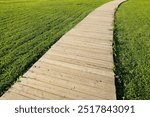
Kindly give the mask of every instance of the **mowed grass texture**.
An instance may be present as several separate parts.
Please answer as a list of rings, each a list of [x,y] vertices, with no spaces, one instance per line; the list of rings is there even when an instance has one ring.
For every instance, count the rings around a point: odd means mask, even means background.
[[[12,84],[34,63],[50,48],[52,44],[53,44],[64,34],[76,24],[83,19],[86,15],[97,7],[111,0],[0,0],[0,95],[2,95],[5,90]]]
[[[114,43],[115,41],[114,49],[114,53],[116,69],[115,68],[117,91],[118,99],[150,99],[150,0],[130,0],[121,5],[116,14],[115,22]]]

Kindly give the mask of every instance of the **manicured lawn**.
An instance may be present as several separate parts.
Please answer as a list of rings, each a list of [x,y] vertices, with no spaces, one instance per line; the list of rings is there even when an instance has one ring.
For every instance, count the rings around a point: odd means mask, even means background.
[[[118,99],[150,99],[150,0],[130,0],[121,5],[116,14],[115,24],[114,39],[114,54],[115,62],[116,70],[115,68],[116,77],[117,93]]]
[[[42,56],[51,46],[53,44],[64,34],[76,24],[83,19],[86,15],[97,7],[111,0],[0,0],[0,95],[12,84],[16,81],[18,77],[22,75],[26,70]]]

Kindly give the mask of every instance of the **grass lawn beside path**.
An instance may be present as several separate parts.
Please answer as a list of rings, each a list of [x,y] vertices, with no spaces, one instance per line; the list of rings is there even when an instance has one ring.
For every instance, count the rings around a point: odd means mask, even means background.
[[[150,99],[150,0],[129,0],[129,1],[122,4],[119,8],[115,16],[115,20],[114,39],[114,53],[115,69],[116,77],[117,95],[118,99]]]
[[[52,44],[54,44],[57,40],[74,26],[92,11],[96,8],[111,0],[0,0],[0,95],[2,95],[4,91],[10,87],[17,79],[20,76],[34,63],[50,48]]]

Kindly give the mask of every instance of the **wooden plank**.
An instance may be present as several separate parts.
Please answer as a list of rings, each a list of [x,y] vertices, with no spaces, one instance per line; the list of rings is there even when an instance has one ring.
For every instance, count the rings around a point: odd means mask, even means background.
[[[59,73],[58,72],[54,70],[50,70],[45,68],[40,67],[36,67],[31,69],[22,77],[32,77],[30,76],[32,72],[32,75],[36,74],[37,75],[44,75],[48,77],[49,76],[50,78],[46,80],[53,80],[53,78],[57,79],[57,80],[61,79],[60,80],[70,81],[68,82],[74,82],[78,84],[86,85],[87,86],[101,89],[102,88],[107,87],[109,90],[109,88],[112,89],[114,88],[114,85],[111,83],[107,83],[102,80],[98,79],[98,80],[94,78],[89,79],[77,76],[74,76],[70,74],[64,73],[63,72]],[[34,77],[35,80],[38,77]],[[44,79],[43,77],[42,81]]]
[[[62,74],[65,76],[67,76],[63,74],[65,74],[69,75],[70,78],[74,78],[78,77],[81,78],[79,77],[86,79],[94,80],[99,82],[103,82],[109,84],[114,84],[114,79],[111,77],[109,77],[101,75],[93,74],[94,73],[83,72],[79,70],[69,68],[56,65],[50,64],[45,63],[47,62],[39,62],[35,64],[30,70],[34,71],[32,69],[35,67],[39,68],[43,68],[47,70],[47,72],[50,71],[55,71],[59,72],[57,74],[62,76]]]
[[[76,65],[90,68],[101,70],[108,71],[112,71],[113,68],[108,68],[101,66],[100,66],[97,64],[95,64],[91,62],[92,63],[88,62],[87,62],[83,60],[77,60],[73,58],[62,57],[62,56],[50,54],[45,54],[43,58],[49,59],[62,62],[66,62],[67,63]]]
[[[3,96],[2,98],[6,100],[31,100],[32,98],[27,97],[23,95],[12,92],[11,91],[7,91]]]
[[[113,71],[111,70],[101,69],[103,68],[99,69],[90,68],[83,66],[81,66],[77,65],[64,62],[60,61],[53,60],[42,57],[44,58],[40,59],[40,61],[45,62],[49,64],[57,65],[58,67],[58,65],[63,67],[67,67],[67,68],[79,70],[83,72],[93,73],[94,74],[101,75],[109,77],[113,77],[114,75]]]
[[[81,27],[79,28],[74,28],[70,31],[73,31],[77,33],[80,32],[94,33],[98,33],[96,34],[101,33],[111,35],[113,35],[113,31],[106,29],[101,30],[103,29],[99,30],[101,29],[94,29],[94,32],[92,28],[89,28]]]
[[[45,54],[44,57],[50,55],[50,56],[54,56],[57,58],[52,57],[55,59],[60,59],[61,57],[63,61],[63,59],[68,59],[69,61],[67,62],[73,62],[77,64],[79,64],[79,63],[84,65],[96,67],[94,68],[100,68],[113,69],[113,63],[111,62],[104,61],[100,60],[90,59],[91,58],[77,56],[66,54],[61,53],[57,52],[58,53],[54,52],[49,53],[51,54],[47,53]]]
[[[68,35],[75,35],[85,37],[91,38],[95,38],[100,39],[98,38],[102,37],[107,40],[112,40],[113,36],[114,35],[110,35],[101,33],[97,34],[99,33],[91,33],[85,32],[75,33],[75,30],[74,32],[72,31],[65,34]],[[90,27],[86,27],[89,28],[94,26],[88,24],[84,24],[84,25],[88,25]],[[97,27],[96,24],[95,26]],[[107,27],[106,29],[108,29]],[[82,25],[83,25],[83,24],[82,23]],[[104,28],[104,27],[103,26],[103,28]],[[111,28],[110,27],[110,29],[111,29]]]
[[[100,54],[98,53],[103,54],[107,54],[105,55],[110,54],[112,54],[112,47],[110,46],[101,45],[101,48],[99,45],[99,48],[95,48],[94,46],[92,47],[93,46],[88,47],[90,46],[86,46],[86,44],[81,44],[83,43],[78,44],[74,43],[63,42],[59,42],[56,44],[54,45],[57,46],[64,48],[68,48],[78,50],[89,51],[87,52],[95,53]]]
[[[80,50],[77,51],[77,50],[69,48],[65,48],[57,46],[57,48],[51,48],[51,51],[46,52],[49,53],[52,51],[57,53],[58,52],[66,54],[78,56],[83,57],[91,58],[92,59],[101,60],[109,62],[113,62],[113,58],[112,54],[104,55],[106,54],[97,54],[86,51]]]
[[[23,84],[24,79],[22,78],[20,83],[16,83],[13,87],[15,89],[20,90],[21,88],[22,92],[27,93],[34,96],[38,96],[37,97],[45,100],[53,98],[51,99],[70,99],[63,96],[58,95],[52,92],[47,91],[40,87],[36,87],[31,81],[27,86],[27,84]]]
[[[66,82],[64,80],[60,81],[62,80],[53,80],[53,82],[47,81],[44,80],[42,83],[41,79],[44,78],[46,78],[46,76],[43,77],[43,75],[36,75],[37,79],[31,78],[22,79],[22,82],[21,83],[28,86],[31,86],[38,89],[43,90],[43,92],[46,91],[51,93],[51,92],[57,95],[59,95],[63,97],[65,97],[69,99],[88,99],[90,96],[90,99],[109,99],[114,96],[115,97],[113,92],[109,91],[109,95],[104,95],[108,92],[106,91],[100,90],[96,90],[96,88],[88,87],[87,86],[74,83]]]
[[[84,37],[74,36],[70,35],[72,36],[67,35],[66,37],[66,35],[62,37],[61,40],[57,41],[60,42],[69,42],[67,41],[71,42],[70,41],[73,43],[77,42],[80,43],[84,43],[86,45],[87,44],[91,44],[96,47],[100,45],[111,46],[112,46],[112,41],[108,40],[98,39],[88,38]]]
[[[22,91],[22,89],[20,88],[17,89],[13,87],[8,91],[22,95],[23,97],[27,97],[33,100],[40,100],[41,98],[32,94],[30,94],[26,92]]]
[[[46,76],[42,77],[42,75],[39,75],[35,78],[37,79],[31,78],[24,78],[21,80],[21,84],[26,86],[30,86],[35,88],[38,89],[43,90],[43,92],[47,92],[52,93],[56,95],[60,95],[58,96],[63,97],[62,100],[63,98],[66,99],[64,98],[69,99],[87,99],[87,97],[90,97],[92,99],[103,99],[105,98],[100,98],[100,97],[87,94],[84,92],[80,93],[82,92],[75,91],[73,90],[75,86],[73,84],[73,86],[71,85],[70,89],[64,87],[62,87],[66,85],[60,84],[58,86],[54,84],[51,84],[49,81],[45,80],[41,81],[42,79],[42,78],[46,78]],[[52,96],[48,97],[51,98],[51,97]],[[38,78],[39,76],[40,78]]]

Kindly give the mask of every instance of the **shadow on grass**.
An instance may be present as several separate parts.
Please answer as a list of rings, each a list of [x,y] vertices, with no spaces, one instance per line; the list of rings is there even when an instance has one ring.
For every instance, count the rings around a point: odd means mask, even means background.
[[[124,84],[122,76],[123,67],[122,69],[121,65],[122,67],[119,57],[119,48],[120,50],[119,44],[120,46],[118,39],[116,35],[117,35],[117,29],[115,29],[114,32],[114,39],[113,46],[113,50],[114,54],[113,52],[114,62],[115,68],[114,69],[115,77],[115,81],[116,89],[117,99],[122,100],[124,96]]]
[[[120,50],[120,45],[121,45],[120,43],[117,34],[118,36],[118,32],[116,18],[116,14],[119,8],[123,3],[128,2],[126,1],[125,1],[121,3],[116,10],[115,14],[114,15],[115,19],[114,21],[114,25],[113,40],[113,54],[114,62],[115,68],[114,66],[115,79],[116,91],[117,99],[119,100],[123,100],[124,98],[124,83],[123,76],[124,72],[123,74],[124,68],[123,69],[122,64],[120,60],[119,52]]]

